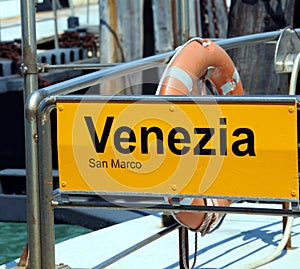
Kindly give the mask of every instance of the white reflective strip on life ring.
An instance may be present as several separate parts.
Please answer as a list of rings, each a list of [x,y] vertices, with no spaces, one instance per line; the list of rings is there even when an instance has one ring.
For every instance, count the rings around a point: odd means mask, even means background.
[[[238,84],[240,77],[239,79],[239,74],[236,68],[235,68],[232,78],[232,80],[236,83],[234,84]]]
[[[232,81],[228,81],[223,85],[220,87],[222,90],[223,95],[227,95],[231,90],[232,92],[237,84],[238,84],[239,80],[239,75],[237,70],[236,67],[232,76]]]
[[[192,205],[192,203],[194,199],[194,198],[185,197],[185,199],[184,197],[181,201],[180,199],[180,205]]]
[[[184,84],[187,89],[188,89],[189,93],[193,92],[192,91],[193,83],[193,81],[189,74],[184,70],[176,66],[170,66],[167,70],[165,74],[164,75],[165,79],[167,77],[172,77],[177,79]]]

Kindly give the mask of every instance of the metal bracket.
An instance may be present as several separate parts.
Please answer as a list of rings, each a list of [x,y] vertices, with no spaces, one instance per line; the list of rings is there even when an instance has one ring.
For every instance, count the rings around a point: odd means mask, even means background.
[[[38,65],[36,64],[29,64],[25,65],[23,62],[20,67],[21,73],[25,75],[26,74],[37,74],[38,72]]]
[[[277,73],[288,73],[292,72],[294,60],[297,55],[300,51],[300,45],[299,38],[297,34],[294,29],[290,28],[285,28],[280,35],[276,45],[275,55],[274,59],[275,71]]]
[[[47,63],[37,63],[38,71],[40,73],[44,73],[48,72],[47,67],[50,65]]]

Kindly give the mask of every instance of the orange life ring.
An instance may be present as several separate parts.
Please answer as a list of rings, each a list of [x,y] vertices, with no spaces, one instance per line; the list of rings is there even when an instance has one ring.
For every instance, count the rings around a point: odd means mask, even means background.
[[[156,94],[163,95],[191,95],[196,80],[204,77],[209,73],[209,79],[215,87],[220,95],[243,95],[244,93],[241,81],[240,82],[239,75],[234,64],[228,54],[218,45],[210,40],[197,38],[194,38],[189,41],[181,47],[180,47],[171,60],[164,72],[158,88]]]
[[[237,71],[234,64],[228,54],[218,45],[210,40],[206,39],[194,38],[189,41],[178,49],[166,68],[163,74],[156,93],[158,95],[191,95],[194,91],[196,80],[204,78],[208,78],[216,89],[219,95],[243,95],[244,91]],[[178,222],[190,229],[201,232],[202,236],[211,231],[218,223],[224,214],[218,213],[188,212],[178,212],[172,214]],[[180,198],[180,204],[187,205],[199,205],[216,206],[220,205],[227,206],[231,204],[231,200],[222,199]],[[168,201],[172,204],[172,198]]]

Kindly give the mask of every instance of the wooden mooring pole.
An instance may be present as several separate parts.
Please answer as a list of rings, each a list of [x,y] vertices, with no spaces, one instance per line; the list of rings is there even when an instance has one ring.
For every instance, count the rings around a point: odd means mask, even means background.
[[[288,26],[294,27],[295,5],[296,0],[271,0],[267,1],[255,0],[240,1],[232,0],[229,14],[228,37],[232,37],[245,35],[282,29]],[[244,89],[246,94],[288,94],[289,74],[279,74],[274,72],[274,67],[273,62],[276,44],[272,43],[264,44],[246,47],[230,51],[230,54],[237,67],[243,83]]]

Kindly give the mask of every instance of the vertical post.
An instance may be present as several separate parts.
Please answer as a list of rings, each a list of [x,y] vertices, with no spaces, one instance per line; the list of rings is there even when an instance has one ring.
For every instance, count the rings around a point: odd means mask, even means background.
[[[181,226],[178,230],[179,230],[179,259],[180,269],[184,269],[189,268],[189,248],[188,233],[188,229],[185,227]]]
[[[26,182],[27,204],[27,214],[28,234],[28,238],[30,254],[30,268],[41,268],[40,228],[40,218],[39,195],[38,172],[37,145],[34,140],[37,133],[36,121],[35,116],[25,113],[25,130],[26,150],[25,148],[26,156]],[[38,90],[37,58],[36,52],[37,48],[36,43],[35,6],[35,0],[20,0],[21,8],[22,40],[23,61],[24,83],[24,104],[29,96],[33,91]]]
[[[201,5],[199,1],[196,1],[195,6],[196,11],[195,9],[196,22],[195,20],[196,26],[196,36],[202,37],[203,35],[202,29],[201,14]]]
[[[59,48],[58,35],[58,31],[57,14],[57,3],[56,1],[58,0],[52,0],[52,8],[54,16],[54,31],[55,29],[54,37],[55,49],[58,49]]]
[[[285,249],[288,250],[292,249],[291,235],[290,235],[288,240],[285,246]],[[285,211],[286,210],[290,209],[290,204],[287,202],[283,202],[282,207]],[[285,230],[286,229],[287,221],[287,217],[283,217],[283,234]]]
[[[197,36],[197,13],[196,15],[197,9],[197,1],[195,0],[191,0],[193,1],[188,1],[188,8],[186,18],[187,16],[187,24],[188,22],[187,29],[188,34],[187,39],[191,38],[189,37],[193,37]]]
[[[243,1],[231,1],[231,5],[229,14],[228,29],[228,37],[248,35],[253,33],[273,31],[284,28],[287,26],[293,26],[294,16],[297,16],[294,10],[296,0],[283,1],[272,0],[268,1]],[[254,46],[246,46],[242,48],[230,50],[230,55],[235,63],[239,68],[239,72],[243,85],[246,90],[245,94],[288,94],[288,84],[289,78],[287,73],[276,73],[270,64],[273,60],[275,48],[275,44],[268,43],[264,44],[258,44]],[[245,61],[245,55],[251,55],[251,62]]]
[[[178,47],[179,43],[178,32],[178,23],[177,10],[177,6],[176,1],[172,1],[171,4],[172,21],[173,37],[174,41],[173,44],[173,48],[174,48]]]
[[[87,0],[87,12],[86,17],[87,15],[87,19],[86,23],[89,24],[90,10],[90,0]]]
[[[177,0],[175,1],[176,5],[176,12],[177,30],[177,39],[178,45],[182,45],[184,43],[183,36],[183,24],[182,13],[183,13],[182,9],[183,9],[181,5],[182,5],[182,1],[181,0]]]
[[[174,46],[174,37],[178,38],[177,37],[177,25],[176,16],[174,16],[171,13],[175,12],[175,2],[171,1],[152,0],[153,24],[154,45],[154,49],[155,53],[160,53],[168,51],[173,50]],[[172,11],[170,14],[170,9]]]
[[[188,16],[189,10],[189,1],[181,0],[181,10],[180,8],[181,16],[182,24],[181,22],[182,29],[181,27],[182,32],[181,33],[182,39],[182,43],[184,43],[188,41],[189,35],[189,26],[190,28],[189,21],[189,14]]]
[[[71,9],[71,16],[74,17],[75,15],[75,11],[74,7],[73,0],[68,0],[70,11]]]
[[[54,222],[54,210],[52,205],[53,193],[52,161],[52,154],[51,131],[50,112],[53,107],[48,107],[45,112],[39,110],[38,117],[38,133],[40,134],[39,141],[38,155],[39,159],[39,180],[40,184],[41,206],[41,250],[43,255],[41,259],[42,269],[51,269],[55,268],[55,252],[54,247],[55,243]]]
[[[103,17],[101,5],[102,0],[99,0],[98,2],[99,22],[99,40],[103,39],[102,38],[102,26],[103,20],[102,22],[103,18],[101,17]],[[101,42],[99,42],[98,51],[100,55],[101,52]],[[101,60],[99,56],[99,63],[101,63]]]

